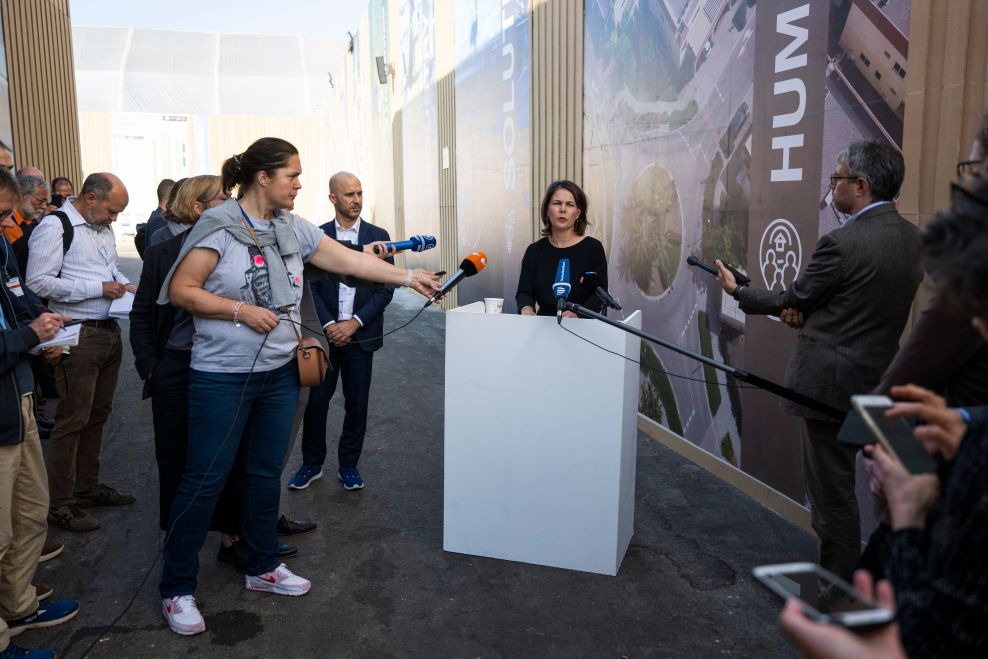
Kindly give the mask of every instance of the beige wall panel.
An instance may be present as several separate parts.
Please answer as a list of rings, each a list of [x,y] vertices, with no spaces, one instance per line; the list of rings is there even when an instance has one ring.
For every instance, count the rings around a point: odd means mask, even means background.
[[[903,154],[906,162],[906,174],[899,205],[905,217],[921,226],[929,222],[939,209],[949,206],[949,183],[955,176],[955,162],[967,158],[972,140],[978,129],[988,103],[988,48],[988,3],[978,0],[913,0],[910,27],[909,73],[904,132]],[[925,286],[920,290],[914,310],[914,318],[925,306],[932,290]]]
[[[438,140],[440,232],[439,243],[441,269],[451,273],[456,271],[459,264],[456,204],[456,113],[454,75],[453,70],[455,58],[454,23],[454,9],[452,0],[438,0],[435,7],[436,56],[438,112]],[[442,305],[446,310],[458,306],[457,288],[443,298]]]
[[[320,129],[318,117],[308,117],[221,115],[208,117],[210,172],[219,174],[223,161],[237,153],[242,153],[254,140],[268,136],[280,137],[292,143],[298,148],[303,169],[302,188],[297,198],[295,212],[318,225],[330,219],[328,207],[328,178],[331,172],[323,171],[324,167],[320,165]]]
[[[68,0],[0,0],[8,66],[15,157],[18,166],[33,165],[43,170],[48,178],[64,174],[78,183],[82,175],[79,132]]]
[[[111,119],[111,112],[82,112],[80,116],[80,133],[82,137],[82,143],[86,147],[81,156],[83,176],[89,173],[112,170],[113,166]],[[77,191],[81,184],[80,180],[75,180]]]
[[[532,240],[538,235],[540,226],[539,211],[542,194],[549,183],[566,177],[582,185],[583,159],[583,52],[584,31],[583,3],[567,0],[534,0],[532,8],[532,91],[531,95],[532,139]]]

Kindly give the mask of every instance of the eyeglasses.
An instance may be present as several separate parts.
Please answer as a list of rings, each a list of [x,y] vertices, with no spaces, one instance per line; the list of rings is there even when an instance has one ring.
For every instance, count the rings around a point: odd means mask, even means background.
[[[837,181],[842,180],[856,180],[861,177],[851,176],[840,176],[836,174],[832,174],[829,178],[830,178],[830,187],[832,188],[836,187]]]
[[[970,176],[979,176],[982,168],[983,160],[981,159],[971,160],[959,161],[956,166],[956,170],[958,178],[964,178]]]

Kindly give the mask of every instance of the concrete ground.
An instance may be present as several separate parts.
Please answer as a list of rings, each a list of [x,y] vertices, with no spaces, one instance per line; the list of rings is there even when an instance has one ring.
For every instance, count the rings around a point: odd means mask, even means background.
[[[405,657],[704,657],[725,655],[747,657],[796,656],[776,625],[780,603],[751,580],[753,565],[815,558],[815,539],[648,437],[639,435],[635,535],[616,578],[443,552],[442,515],[444,316],[430,309],[409,327],[389,337],[376,358],[369,428],[360,467],[368,487],[360,492],[345,492],[330,474],[303,492],[283,490],[282,509],[295,517],[319,522],[317,532],[294,539],[301,552],[288,566],[315,583],[309,595],[295,599],[244,591],[243,578],[214,560],[219,538],[212,534],[202,553],[198,599],[208,627],[205,634],[186,638],[171,633],[162,619],[157,589],[161,535],[157,527],[157,484],[149,401],[140,400],[141,389],[128,345],[105,441],[102,470],[106,482],[139,497],[134,507],[95,510],[104,528],[78,536],[52,528],[51,536],[67,544],[63,555],[40,566],[38,579],[55,584],[56,597],[79,597],[82,609],[76,620],[54,629],[27,632],[15,640],[29,647],[51,647],[64,657]],[[401,292],[388,310],[387,327],[394,328],[415,313],[418,297]],[[342,401],[332,401],[329,436],[334,440],[342,421]],[[124,268],[136,281],[141,262],[128,258]],[[284,477],[286,483],[300,462],[298,445]]]

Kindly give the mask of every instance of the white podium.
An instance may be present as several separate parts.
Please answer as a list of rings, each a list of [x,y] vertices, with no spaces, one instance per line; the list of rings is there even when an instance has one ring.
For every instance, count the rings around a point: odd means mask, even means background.
[[[563,319],[564,327],[618,355],[608,353],[561,329],[555,318],[484,314],[482,301],[446,313],[444,501],[444,550],[461,553],[611,575],[616,575],[633,533],[639,367],[640,338],[595,320]],[[641,315],[636,310],[624,323],[640,329]]]

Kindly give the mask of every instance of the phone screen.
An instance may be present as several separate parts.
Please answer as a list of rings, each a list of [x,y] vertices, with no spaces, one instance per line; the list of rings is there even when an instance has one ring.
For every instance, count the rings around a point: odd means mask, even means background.
[[[787,572],[774,572],[763,576],[774,582],[789,594],[799,599],[820,613],[829,616],[843,613],[874,610],[876,605],[866,601],[848,584],[820,571],[819,566],[812,566],[812,570],[806,570]]]
[[[861,406],[862,410],[871,420],[881,433],[898,458],[911,474],[932,473],[937,472],[937,464],[913,434],[913,429],[904,418],[889,418],[884,414],[891,406]]]

